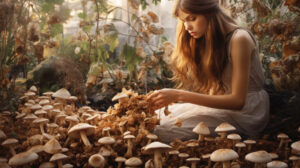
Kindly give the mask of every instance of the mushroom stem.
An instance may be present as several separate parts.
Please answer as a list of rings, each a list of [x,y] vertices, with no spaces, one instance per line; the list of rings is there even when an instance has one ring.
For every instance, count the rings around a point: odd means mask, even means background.
[[[127,151],[125,155],[127,157],[132,157],[132,155],[133,143],[131,139],[128,139],[128,142]]]
[[[191,164],[191,168],[197,168],[196,163],[197,162],[192,162]]]
[[[157,168],[162,168],[162,156],[160,151],[159,150],[155,150],[157,151],[154,151],[154,167]]]
[[[83,142],[85,146],[91,146],[91,144],[88,139],[85,132],[84,131],[80,131],[80,135]]]
[[[39,124],[40,128],[42,134],[45,134],[43,123],[41,123]]]
[[[225,161],[227,162],[223,162],[223,168],[230,168],[231,166],[230,161]]]
[[[9,146],[10,153],[13,155],[16,155],[15,149],[11,146]]]
[[[204,136],[201,134],[199,134],[198,141],[201,142],[204,140]]]
[[[62,160],[58,160],[57,164],[58,162],[58,168],[63,168]]]
[[[122,162],[118,162],[118,164],[117,168],[121,168],[122,166]]]

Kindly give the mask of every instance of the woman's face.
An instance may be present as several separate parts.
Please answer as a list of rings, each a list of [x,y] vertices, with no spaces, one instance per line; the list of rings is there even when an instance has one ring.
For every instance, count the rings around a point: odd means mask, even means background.
[[[181,10],[179,10],[179,18],[184,24],[186,31],[188,31],[190,35],[194,38],[198,38],[202,37],[205,33],[207,29],[208,25],[206,17],[203,15],[198,14],[194,14],[186,13]]]

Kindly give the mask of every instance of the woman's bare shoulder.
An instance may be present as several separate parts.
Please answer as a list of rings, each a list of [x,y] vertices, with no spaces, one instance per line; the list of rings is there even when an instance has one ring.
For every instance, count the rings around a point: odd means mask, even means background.
[[[255,43],[248,31],[247,31],[243,29],[238,29],[237,31],[236,29],[237,33],[236,31],[233,37],[232,36],[232,41],[233,45],[241,46],[246,47],[251,49],[255,47]]]

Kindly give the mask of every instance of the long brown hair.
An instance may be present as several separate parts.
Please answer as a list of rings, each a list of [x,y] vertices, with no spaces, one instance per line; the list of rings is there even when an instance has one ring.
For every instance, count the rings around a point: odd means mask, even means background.
[[[201,37],[197,39],[193,38],[185,29],[183,21],[178,20],[176,39],[176,45],[171,58],[174,70],[174,75],[172,79],[177,83],[177,87],[208,94],[212,89],[214,94],[220,94],[225,92],[225,86],[223,85],[222,78],[223,72],[227,64],[228,58],[226,50],[225,23],[231,23],[235,25],[237,24],[233,20],[219,8],[217,0],[177,0],[173,13],[177,18],[179,10],[180,10],[186,13],[197,14],[201,14],[205,16],[208,22],[208,27],[206,33]]]

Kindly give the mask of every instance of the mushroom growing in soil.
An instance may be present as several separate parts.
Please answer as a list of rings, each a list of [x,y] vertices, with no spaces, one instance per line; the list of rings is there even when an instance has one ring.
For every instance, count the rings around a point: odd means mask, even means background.
[[[277,137],[280,141],[278,148],[278,151],[281,149],[284,144],[288,144],[288,141],[287,141],[289,138],[289,136],[283,133],[281,133],[277,135]],[[286,146],[287,148],[287,145]]]
[[[123,137],[125,138],[123,139],[127,140],[127,151],[125,155],[125,157],[132,157],[132,151],[134,146],[133,145],[133,141],[135,138],[135,136],[133,135],[127,135]]]
[[[46,153],[53,154],[61,152],[62,148],[59,142],[55,139],[52,139],[48,141],[44,146],[44,150]]]
[[[209,135],[210,135],[210,131],[209,129],[204,122],[201,122],[197,124],[197,125],[193,130],[193,132],[197,133],[199,135],[198,140],[200,142],[202,142],[204,140],[204,136]]]
[[[100,154],[95,154],[91,156],[90,157],[88,161],[89,165],[95,168],[103,168],[105,164],[105,160],[103,156]]]
[[[257,143],[256,142],[255,140],[249,140],[251,139],[247,140],[242,141],[246,144],[248,152],[250,152],[252,148],[253,145]]]
[[[63,168],[63,165],[62,160],[68,159],[69,157],[68,156],[61,153],[57,153],[55,154],[50,158],[50,162],[55,162],[56,161],[58,165],[58,168]]]
[[[222,162],[223,166],[223,168],[230,168],[231,166],[231,165],[230,161],[238,158],[239,157],[237,153],[234,150],[230,149],[219,149],[217,150],[212,153],[211,152],[210,158],[212,161],[217,162]]]
[[[26,164],[29,167],[27,164],[28,164],[38,159],[38,155],[37,154],[33,152],[28,151],[26,152],[22,152],[15,155],[11,158],[10,157],[9,164],[11,166],[19,166],[26,167]]]
[[[145,151],[148,153],[154,153],[154,164],[155,168],[162,168],[163,166],[162,160],[163,161],[162,157],[162,153],[172,150],[172,147],[166,144],[156,141],[146,146],[145,147]]]
[[[197,168],[197,162],[200,162],[200,158],[188,158],[186,161],[191,163],[191,168]]]
[[[236,130],[236,128],[230,124],[228,123],[224,122],[222,123],[218,126],[215,128],[215,132],[216,132],[221,135],[221,139],[225,139],[227,134],[227,132],[234,131]]]
[[[254,168],[261,168],[266,166],[266,163],[271,161],[271,157],[270,157],[269,153],[263,150],[258,151],[254,152],[253,152],[246,155],[245,158],[247,161],[254,162],[255,164]]]
[[[118,156],[120,157],[116,157],[115,159],[115,163],[116,161],[118,163],[118,167],[116,168],[121,168],[122,166],[122,162],[123,164],[126,160],[126,158],[122,157]]]
[[[132,168],[136,168],[140,167],[143,163],[141,159],[136,157],[132,157],[130,158],[125,161],[125,165]]]
[[[40,128],[42,134],[45,134],[44,127],[45,124],[49,122],[49,119],[43,118],[38,118],[33,121],[34,124],[38,124]]]
[[[13,138],[8,138],[10,139],[6,139],[3,143],[2,141],[2,146],[8,147],[10,151],[11,154],[14,155],[16,154],[15,149],[14,149],[16,144],[19,142],[17,139]]]
[[[267,164],[267,168],[287,168],[288,166],[285,162],[274,160],[276,161],[272,161],[268,163]]]
[[[93,146],[91,144],[90,142],[87,137],[87,136],[91,135],[95,133],[95,126],[89,125],[91,124],[84,123],[80,123],[74,126],[68,131],[68,135],[72,138],[76,138],[81,137],[82,140],[85,146],[89,148]]]

